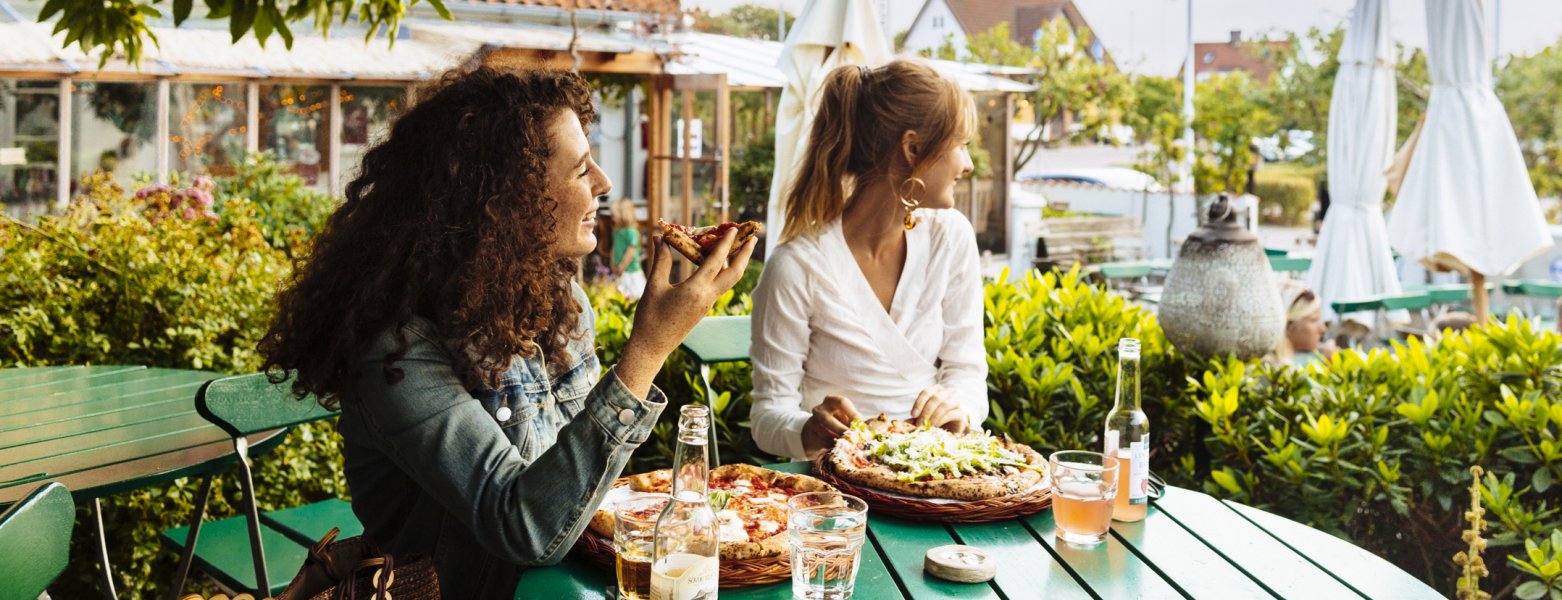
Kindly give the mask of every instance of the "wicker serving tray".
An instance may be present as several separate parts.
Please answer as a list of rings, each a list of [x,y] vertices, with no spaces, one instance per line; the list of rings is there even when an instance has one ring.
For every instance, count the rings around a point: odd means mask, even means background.
[[[812,474],[846,493],[859,497],[869,505],[870,512],[915,520],[966,523],[981,523],[999,521],[1031,515],[1050,508],[1052,501],[1050,486],[1042,485],[1025,492],[986,500],[957,502],[935,502],[886,493],[857,485],[836,476],[829,464],[827,451],[813,461]]]
[[[791,579],[789,556],[782,556],[743,560],[720,560],[719,585],[722,588],[732,588],[780,582]],[[580,537],[573,549],[590,562],[610,572],[614,570],[615,554],[612,541],[588,530]]]

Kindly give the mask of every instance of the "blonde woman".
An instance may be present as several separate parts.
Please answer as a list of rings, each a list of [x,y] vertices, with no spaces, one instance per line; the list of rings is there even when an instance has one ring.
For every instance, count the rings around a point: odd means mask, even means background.
[[[640,257],[641,236],[633,202],[627,198],[622,198],[610,205],[614,230],[612,236],[612,270],[618,290],[629,300],[638,300],[642,294],[646,284],[646,278],[641,268]]]
[[[1281,300],[1287,311],[1285,333],[1270,359],[1277,364],[1301,366],[1317,360],[1327,360],[1336,350],[1335,345],[1323,341],[1328,329],[1322,318],[1322,301],[1311,289],[1302,284],[1286,280],[1280,283]]]
[[[957,431],[980,426],[988,411],[983,333],[982,285],[974,230],[964,216],[952,209],[954,184],[973,169],[965,147],[975,130],[975,111],[968,94],[923,63],[899,60],[878,68],[843,66],[827,74],[804,158],[788,196],[784,232],[754,292],[752,350],[754,391],[751,414],[754,440],[764,451],[795,458],[811,457],[829,446],[853,420],[882,414]]]

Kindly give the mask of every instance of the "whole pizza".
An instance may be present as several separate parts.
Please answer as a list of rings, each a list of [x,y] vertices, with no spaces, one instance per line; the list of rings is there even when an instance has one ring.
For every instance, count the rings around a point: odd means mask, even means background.
[[[851,484],[915,497],[966,500],[985,500],[1026,492],[1042,483],[1047,460],[1030,447],[974,429],[963,434],[955,434],[941,428],[915,425],[908,422],[891,420],[882,415],[872,420],[854,422],[836,442],[827,459],[834,475]]]
[[[710,474],[709,489],[719,526],[720,559],[726,561],[787,556],[788,500],[795,495],[808,492],[835,491],[832,486],[811,476],[781,472],[743,464],[729,464],[713,469]],[[671,493],[671,470],[664,469],[623,478],[593,516],[588,529],[610,540],[613,536],[615,503],[646,493]]]

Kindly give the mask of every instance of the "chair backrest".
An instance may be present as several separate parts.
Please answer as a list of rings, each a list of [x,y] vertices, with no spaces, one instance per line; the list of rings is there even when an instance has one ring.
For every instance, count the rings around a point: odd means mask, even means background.
[[[75,516],[75,507],[70,492],[61,483],[51,482],[39,487],[0,515],[0,599],[32,599],[38,597],[63,571],[68,563],[68,553]]]
[[[216,379],[203,384],[196,395],[196,409],[200,415],[236,438],[251,434],[314,421],[334,416],[339,413],[320,406],[313,398],[295,399],[292,395],[290,383],[272,384],[263,372]]]
[[[688,334],[682,344],[683,348],[693,354],[696,359],[705,363],[716,363],[745,360],[749,359],[751,331],[750,316],[728,316],[706,317]]]

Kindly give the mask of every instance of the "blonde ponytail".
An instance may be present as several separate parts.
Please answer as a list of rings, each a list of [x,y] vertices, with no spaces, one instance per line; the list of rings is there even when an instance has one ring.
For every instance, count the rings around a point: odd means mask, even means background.
[[[889,168],[906,131],[917,131],[919,158],[908,173],[898,175],[906,178],[919,171],[922,164],[966,142],[975,130],[975,108],[969,96],[955,83],[944,78],[925,63],[901,58],[876,69],[851,65],[836,68],[827,75],[820,92],[819,104],[801,160],[786,194],[786,212],[781,243],[817,232],[840,217],[854,188],[890,177]]]

